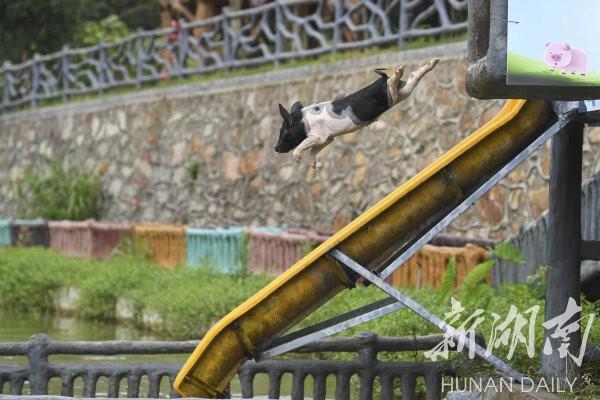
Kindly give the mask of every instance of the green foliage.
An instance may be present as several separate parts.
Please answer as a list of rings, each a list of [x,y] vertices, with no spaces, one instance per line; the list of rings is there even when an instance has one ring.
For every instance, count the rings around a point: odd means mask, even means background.
[[[111,15],[115,15],[127,25],[128,29],[133,30],[138,28],[149,29],[156,29],[160,24],[160,18],[161,6],[160,1],[154,0],[105,0],[101,1],[91,0],[79,0],[82,5],[81,21],[99,21]]]
[[[191,179],[192,181],[196,181],[198,177],[199,172],[200,164],[198,160],[194,159],[187,163],[186,168],[188,175]]]
[[[72,286],[79,290],[80,297],[76,305],[78,316],[106,320],[114,319],[117,299],[122,298],[134,303],[137,308],[156,311],[164,318],[164,324],[156,328],[158,332],[173,338],[197,338],[220,318],[261,288],[268,282],[268,278],[248,275],[241,279],[239,275],[218,274],[209,268],[181,268],[173,270],[161,268],[138,255],[125,252],[106,261],[78,260],[63,256],[51,250],[38,248],[0,248],[0,273],[4,277],[0,281],[0,307],[20,311],[53,311],[53,294],[61,287]]]
[[[453,255],[449,261],[447,267],[443,280],[438,291],[438,295],[442,298],[446,298],[450,292],[454,289],[454,286],[456,279],[457,274],[456,269],[456,259]]]
[[[462,298],[463,302],[469,304],[477,302],[479,307],[486,308],[487,306],[487,299],[485,295],[489,290],[490,286],[486,284],[479,284],[474,286],[469,289],[462,292],[463,294]]]
[[[34,53],[47,54],[58,51],[66,44],[73,44],[76,34],[86,29],[87,22],[97,25],[107,20],[111,15],[115,15],[122,25],[129,31],[139,28],[152,29],[160,26],[160,18],[161,6],[159,1],[153,0],[108,0],[104,1],[88,0],[47,0],[43,1],[31,0],[7,0],[0,3],[0,61],[9,60],[14,63],[19,62],[32,57]],[[77,44],[82,46],[78,35]],[[114,18],[108,22],[112,24]],[[108,36],[103,40],[109,40]]]
[[[63,45],[69,42],[77,26],[81,6],[78,1],[66,0],[47,0],[43,1],[31,0],[6,0],[0,2],[0,55],[1,61],[8,60],[14,63],[19,62],[32,57],[34,53],[44,54],[60,50]]]
[[[118,298],[123,296],[127,293],[134,293],[149,280],[158,278],[159,271],[157,267],[143,261],[141,257],[133,255],[126,255],[102,263],[94,262],[95,270],[78,283],[81,296],[77,306],[82,316],[101,319],[110,320],[115,318],[115,307]]]
[[[508,242],[502,242],[497,245],[491,250],[494,255],[500,259],[507,261],[512,262],[519,264],[523,264],[525,261],[523,256],[519,249],[515,247],[512,243]]]
[[[486,308],[491,297],[489,295],[491,288],[484,282],[495,264],[495,259],[490,259],[476,266],[467,274],[457,290],[454,290],[454,284],[456,280],[456,261],[453,256],[448,262],[447,269],[437,294],[440,299],[449,299],[451,295],[456,297],[466,304],[476,304],[481,308]],[[497,244],[494,248],[488,249],[492,255],[500,259],[518,263],[524,262],[522,254],[515,246],[507,242]]]
[[[526,284],[529,289],[534,296],[539,299],[545,299],[546,286],[547,270],[547,266],[540,266],[537,270],[535,274],[530,276],[526,278]]]
[[[74,45],[78,47],[83,47],[92,46],[101,42],[101,41],[110,42],[115,42],[123,39],[132,33],[125,24],[117,15],[112,14],[99,21],[89,21],[84,23],[78,27],[74,35]]]
[[[165,318],[162,329],[169,337],[186,338],[199,337],[221,318],[263,287],[268,281],[266,277],[246,276],[243,280],[236,276],[213,273],[210,269],[199,268],[193,269],[184,268],[175,271],[161,270],[161,279],[155,282],[155,288],[147,287],[132,294],[133,299],[156,311]]]
[[[57,289],[63,286],[67,286],[75,282],[88,265],[84,262],[75,260],[60,256],[53,251],[39,248],[5,248],[0,250],[0,295],[0,307],[20,311],[44,311],[52,307],[52,298]]]
[[[465,277],[458,290],[462,292],[467,292],[486,279],[491,270],[495,264],[495,260],[491,259],[479,264],[472,269]]]
[[[101,178],[99,174],[80,166],[63,167],[56,161],[50,160],[45,173],[30,167],[26,169],[13,189],[13,195],[18,216],[22,218],[32,218],[37,217],[54,220],[66,219],[73,220],[82,220],[98,217],[99,203],[101,199]]]

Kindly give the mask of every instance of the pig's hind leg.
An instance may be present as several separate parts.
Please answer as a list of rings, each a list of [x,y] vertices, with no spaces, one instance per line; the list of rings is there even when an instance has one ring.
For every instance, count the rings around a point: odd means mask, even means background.
[[[397,103],[404,100],[410,96],[415,88],[422,78],[436,66],[440,60],[439,58],[434,58],[427,63],[411,73],[408,79],[403,87],[398,90],[398,100],[395,102]]]

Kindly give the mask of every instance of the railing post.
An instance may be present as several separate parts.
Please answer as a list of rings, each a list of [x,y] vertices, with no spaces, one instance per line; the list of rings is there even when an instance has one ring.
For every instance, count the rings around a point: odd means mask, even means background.
[[[281,5],[281,0],[275,0],[275,50],[274,65],[278,66],[280,62],[280,58],[282,51],[283,44],[282,40],[281,27],[283,23],[283,17]]]
[[[39,54],[35,53],[31,66],[31,77],[32,81],[30,98],[31,102],[31,107],[34,108],[37,106],[37,99],[36,97],[39,84],[39,68],[38,61],[40,57]]]
[[[404,35],[406,31],[408,23],[408,18],[407,11],[405,8],[405,0],[399,0],[399,9],[398,32],[398,46],[403,46],[405,43],[405,39]]]
[[[68,54],[69,46],[65,44],[62,49],[61,56],[61,70],[62,92],[62,100],[65,101],[68,99],[69,84],[69,80],[68,76],[69,72],[69,65]]]
[[[180,28],[178,33],[178,50],[177,65],[176,69],[178,77],[182,77],[184,73],[185,68],[185,64],[187,49],[188,36],[188,32],[185,26],[185,22],[182,20],[180,20],[179,23]]]
[[[375,364],[377,360],[377,354],[376,345],[377,335],[374,333],[366,331],[367,332],[361,332],[359,336],[361,339],[362,349],[358,351],[360,361],[362,365],[360,377],[359,399],[362,400],[373,399],[373,387],[375,376],[372,371],[374,371]]]
[[[43,334],[36,334],[31,337],[28,343],[27,355],[29,362],[29,382],[31,395],[46,395],[48,388],[48,346],[50,341],[49,337]]]
[[[98,79],[98,90],[99,94],[104,94],[104,89],[106,82],[105,78],[106,60],[106,52],[105,43],[103,39],[99,44],[99,56]]]
[[[142,65],[144,56],[143,47],[143,38],[141,34],[142,31],[141,28],[138,28],[137,35],[134,40],[137,40],[136,53],[137,53],[136,72],[136,87],[141,89],[142,83]]]
[[[334,30],[333,37],[332,52],[336,54],[338,44],[340,43],[340,39],[341,29],[340,27],[341,23],[343,9],[342,8],[342,0],[335,0],[334,21]]]
[[[229,13],[229,7],[223,7],[222,12],[222,16],[223,20],[222,25],[223,32],[224,50],[224,65],[225,69],[229,70],[230,64],[233,60],[233,54],[230,33],[231,27],[228,15]]]
[[[10,62],[5,60],[2,67],[3,71],[3,92],[2,111],[7,110],[10,104],[10,79],[9,74]]]

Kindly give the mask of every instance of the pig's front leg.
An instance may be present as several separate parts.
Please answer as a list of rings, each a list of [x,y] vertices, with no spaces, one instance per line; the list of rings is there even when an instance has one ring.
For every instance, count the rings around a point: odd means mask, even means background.
[[[293,154],[293,158],[297,161],[295,162],[300,162],[302,158],[303,153],[317,145],[324,143],[326,139],[319,137],[321,136],[311,134],[305,139],[294,149]]]
[[[411,73],[406,83],[398,92],[398,102],[402,101],[410,96],[415,88],[422,78],[436,66],[440,60],[439,57],[431,60],[426,64]]]
[[[318,153],[332,142],[333,142],[334,137],[329,137],[325,142],[325,143],[312,147],[310,151],[311,161],[310,165],[312,169],[317,169],[321,167],[321,163],[317,160]]]

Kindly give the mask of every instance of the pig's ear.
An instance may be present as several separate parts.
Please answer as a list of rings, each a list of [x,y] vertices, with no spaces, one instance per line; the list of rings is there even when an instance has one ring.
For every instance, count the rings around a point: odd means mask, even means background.
[[[303,107],[300,101],[298,101],[294,103],[291,108],[290,113],[293,114],[300,112],[302,112],[301,111]]]
[[[570,45],[567,43],[564,44],[564,49],[568,51],[572,50],[571,49]]]
[[[290,110],[290,124],[294,124],[302,120],[302,111],[301,111],[303,107],[301,103],[297,100],[292,106]]]
[[[279,109],[281,117],[285,120],[288,121],[290,116],[287,110],[280,104],[279,105]]]

